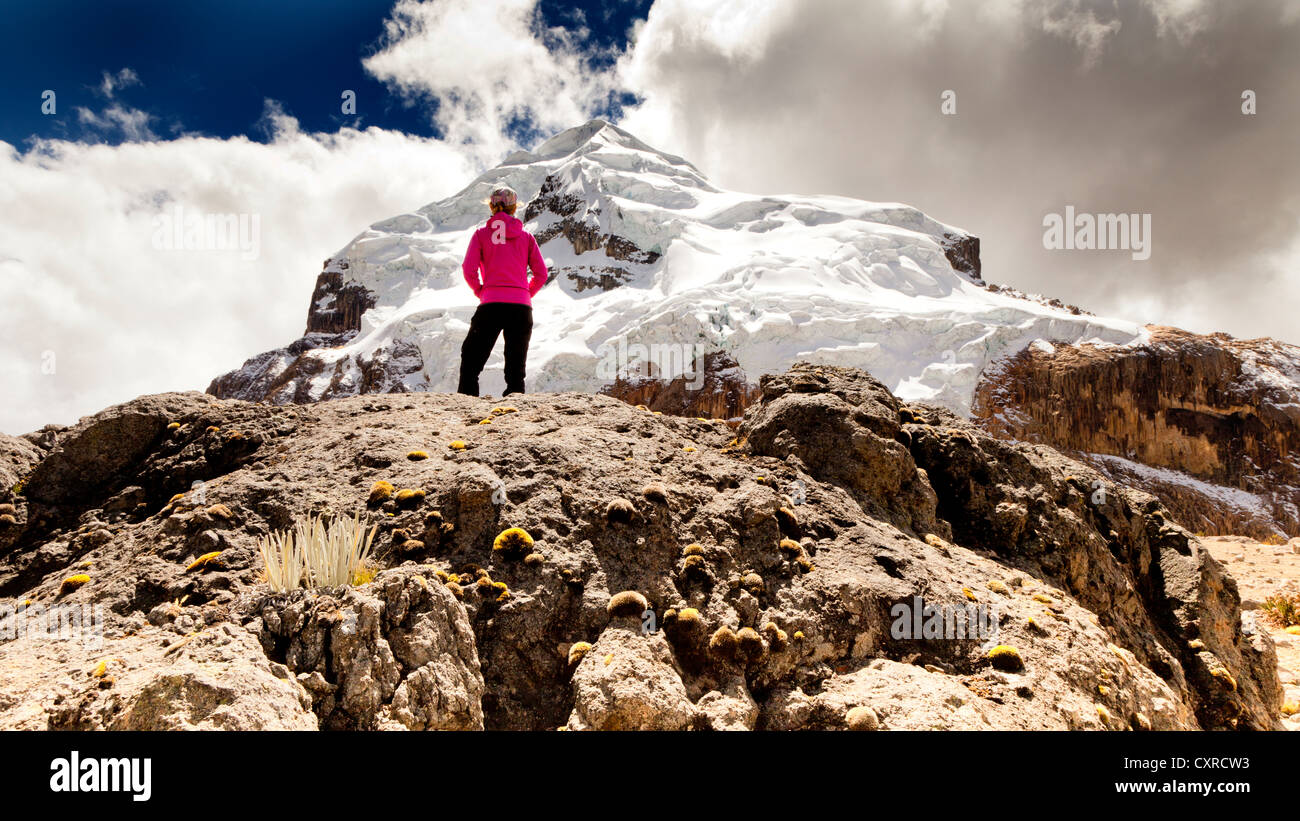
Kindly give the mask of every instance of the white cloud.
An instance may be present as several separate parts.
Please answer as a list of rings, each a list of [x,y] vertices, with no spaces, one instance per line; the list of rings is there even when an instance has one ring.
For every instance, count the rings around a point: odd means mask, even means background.
[[[494,3],[478,2],[399,0],[387,21],[384,48],[364,61],[365,69],[414,102],[437,102],[432,118],[449,142],[465,146],[481,163],[493,163],[518,146],[510,133],[520,121],[546,132],[559,131],[588,119],[610,97],[612,74],[590,69],[591,50],[581,47],[581,32],[572,34],[560,29],[543,29],[536,13],[536,0],[500,0]]]
[[[0,430],[14,435],[51,422],[64,423],[144,393],[205,388],[212,377],[239,365],[245,357],[285,344],[303,332],[308,299],[323,260],[371,223],[455,192],[474,172],[461,153],[442,143],[375,128],[331,134],[302,133],[293,119],[270,108],[277,135],[267,145],[244,139],[197,138],[101,145],[46,140],[24,154],[0,142],[0,378],[7,401],[0,403]],[[154,249],[155,217],[180,205],[186,213],[259,215],[260,258],[245,262],[237,251],[171,251]],[[54,374],[41,372],[53,353]]]
[[[101,96],[111,99],[115,96],[116,90],[136,85],[141,85],[141,81],[133,69],[126,67],[115,73],[103,72],[101,82],[97,90]]]

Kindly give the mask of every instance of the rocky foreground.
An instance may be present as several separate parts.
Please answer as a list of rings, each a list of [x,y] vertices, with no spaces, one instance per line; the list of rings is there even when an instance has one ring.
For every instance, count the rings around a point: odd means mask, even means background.
[[[1116,484],[1045,446],[997,440],[946,411],[902,404],[871,376],[852,369],[802,365],[762,380],[760,397],[735,431],[722,422],[656,415],[611,397],[577,394],[529,395],[502,402],[439,394],[366,395],[310,405],[267,406],[191,393],[142,397],[79,422],[0,443],[0,606],[13,624],[58,604],[98,604],[105,612],[103,646],[17,630],[0,643],[0,726],[10,728],[445,729],[1280,729],[1281,689],[1273,641],[1252,610],[1243,613],[1236,583],[1195,537],[1171,522],[1155,497]],[[312,510],[362,514],[378,524],[376,577],[356,588],[274,595],[260,582],[257,538]],[[899,629],[899,613],[916,599],[951,612],[982,606],[997,615],[996,636],[929,636]],[[526,529],[534,543],[495,551],[494,540],[510,526]]]

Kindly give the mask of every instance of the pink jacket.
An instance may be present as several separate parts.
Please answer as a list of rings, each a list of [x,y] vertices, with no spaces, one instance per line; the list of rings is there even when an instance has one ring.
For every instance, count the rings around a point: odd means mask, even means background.
[[[531,298],[540,290],[547,280],[548,271],[535,238],[523,229],[523,223],[512,215],[501,212],[491,216],[484,226],[476,230],[471,239],[462,267],[466,282],[482,303],[504,302],[531,305]],[[530,267],[532,274],[531,279],[527,274]]]

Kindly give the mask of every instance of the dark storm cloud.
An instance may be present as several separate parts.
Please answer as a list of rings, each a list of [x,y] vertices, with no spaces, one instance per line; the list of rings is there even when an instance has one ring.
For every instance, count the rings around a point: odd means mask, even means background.
[[[823,192],[906,202],[982,236],[986,278],[1065,299],[1100,313],[1247,336],[1272,335],[1300,343],[1292,316],[1300,291],[1300,165],[1295,158],[1300,126],[1300,4],[1277,2],[1057,2],[1029,3],[851,2],[773,5],[721,3],[712,17],[673,1],[656,4],[624,69],[628,81],[645,95],[645,106],[626,123],[694,159],[722,185],[757,191]],[[1126,251],[1051,251],[1043,249],[1043,217],[1069,205],[1084,213],[1151,213],[1154,251],[1149,261],[1136,261]],[[957,114],[941,114],[941,93],[956,92]],[[1257,94],[1258,114],[1242,114],[1242,92]]]

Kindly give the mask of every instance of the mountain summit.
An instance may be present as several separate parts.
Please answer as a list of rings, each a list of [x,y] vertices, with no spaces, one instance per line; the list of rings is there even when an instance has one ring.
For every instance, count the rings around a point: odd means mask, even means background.
[[[326,262],[312,295],[304,337],[282,349],[260,355],[211,383],[210,394],[286,404],[364,393],[455,390],[459,350],[476,302],[461,279],[460,264],[471,233],[486,217],[489,191],[508,184],[527,205],[522,215],[552,268],[551,280],[536,298],[528,387],[532,391],[606,391],[616,379],[696,377],[702,361],[728,369],[726,385],[752,388],[761,373],[781,371],[793,360],[867,368],[904,399],[935,402],[965,414],[983,366],[1040,338],[1118,346],[1139,342],[1145,332],[1132,322],[1100,319],[1056,303],[1039,302],[990,286],[981,279],[978,238],[905,205],[832,196],[758,195],[722,190],[684,158],[656,150],[624,130],[599,119],[559,133],[530,152],[517,152],[449,198],[373,224]],[[484,373],[484,391],[500,393],[503,382],[499,353]],[[711,415],[739,415],[733,402]]]

